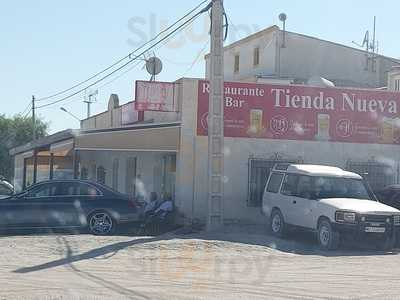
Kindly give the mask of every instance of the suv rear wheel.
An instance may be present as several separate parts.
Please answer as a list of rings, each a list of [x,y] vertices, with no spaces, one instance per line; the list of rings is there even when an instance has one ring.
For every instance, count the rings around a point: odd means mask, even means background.
[[[338,248],[339,242],[339,233],[333,230],[333,229],[330,222],[326,219],[323,219],[319,222],[318,227],[318,240],[320,247],[324,250],[333,250]]]
[[[286,227],[283,216],[282,216],[281,212],[277,209],[276,209],[271,213],[270,222],[270,229],[271,233],[275,236],[281,237],[284,235],[286,228],[284,227]]]

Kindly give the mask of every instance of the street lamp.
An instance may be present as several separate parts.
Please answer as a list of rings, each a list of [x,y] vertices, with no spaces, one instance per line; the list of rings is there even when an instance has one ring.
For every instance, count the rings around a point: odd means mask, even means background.
[[[74,118],[80,122],[81,120],[76,116],[70,112],[65,108],[64,107],[60,107],[60,111],[61,110],[72,116]]]

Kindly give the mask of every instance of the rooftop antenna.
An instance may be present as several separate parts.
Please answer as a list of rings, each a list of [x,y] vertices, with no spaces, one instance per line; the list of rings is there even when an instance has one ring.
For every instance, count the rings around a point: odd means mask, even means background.
[[[379,44],[377,40],[376,42],[376,16],[374,16],[373,31],[372,38],[372,42],[370,39],[370,34],[369,30],[366,31],[364,37],[362,44],[360,44],[354,41],[351,42],[361,48],[365,47],[366,55],[366,65],[365,69],[368,70],[369,62],[371,59],[372,61],[372,71],[375,71],[375,64],[376,54],[378,51],[378,46]]]
[[[282,43],[281,48],[285,48],[286,46],[286,25],[287,15],[285,13],[281,13],[280,15],[279,13],[279,19],[282,23],[283,21],[283,39]]]

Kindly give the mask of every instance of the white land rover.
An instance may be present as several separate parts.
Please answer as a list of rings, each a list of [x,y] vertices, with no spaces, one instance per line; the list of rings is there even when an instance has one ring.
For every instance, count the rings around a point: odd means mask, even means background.
[[[300,227],[317,232],[319,244],[324,249],[334,249],[338,246],[340,234],[350,234],[355,238],[375,237],[383,242],[379,244],[382,249],[388,250],[393,247],[400,227],[400,211],[396,209],[378,202],[359,174],[348,172],[336,167],[312,165],[277,164],[271,172],[267,182],[263,196],[262,212],[269,218],[270,230],[275,236],[282,236],[288,227]]]

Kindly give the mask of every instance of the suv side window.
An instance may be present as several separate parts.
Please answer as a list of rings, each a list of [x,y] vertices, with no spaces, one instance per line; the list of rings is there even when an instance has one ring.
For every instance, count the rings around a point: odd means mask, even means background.
[[[291,174],[287,174],[285,177],[281,191],[281,194],[289,196],[297,196],[297,192],[298,186],[299,175]]]
[[[276,193],[278,193],[280,187],[284,174],[280,173],[272,173],[268,183],[267,189],[266,187],[267,192]]]
[[[302,175],[291,174],[287,174],[285,177],[282,187],[281,192],[281,194],[289,196],[293,196],[301,198],[310,199],[312,195],[312,178],[308,176]]]
[[[301,175],[303,176],[299,176],[297,190],[296,196],[301,198],[310,199],[312,198],[313,191],[312,178],[309,176],[305,176]]]

